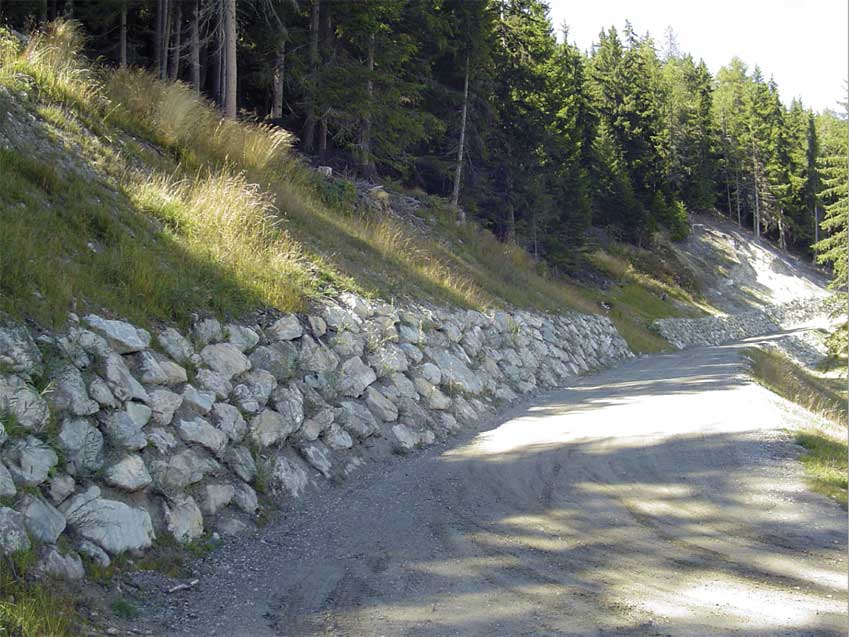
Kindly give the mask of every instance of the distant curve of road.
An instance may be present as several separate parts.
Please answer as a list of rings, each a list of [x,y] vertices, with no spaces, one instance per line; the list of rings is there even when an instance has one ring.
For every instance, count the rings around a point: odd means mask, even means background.
[[[245,636],[430,636],[743,635],[754,637],[847,635],[847,513],[835,503],[806,489],[798,457],[800,450],[787,434],[806,416],[745,378],[740,346],[724,346],[639,358],[510,411],[498,425],[454,441],[450,447],[427,451],[329,490],[263,529],[258,539],[237,541],[215,555],[196,589],[170,597],[149,616],[157,634]]]

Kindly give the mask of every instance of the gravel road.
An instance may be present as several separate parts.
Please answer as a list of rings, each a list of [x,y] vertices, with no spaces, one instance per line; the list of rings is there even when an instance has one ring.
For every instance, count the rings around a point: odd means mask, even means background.
[[[787,432],[807,416],[745,379],[738,345],[639,358],[518,407],[484,429],[409,458],[399,458],[296,504],[256,536],[222,546],[200,569],[201,583],[193,590],[166,596],[151,591],[144,624],[156,634],[248,637],[333,635],[337,636],[742,635],[757,637],[847,635],[847,513],[836,504],[805,489],[796,447]]]

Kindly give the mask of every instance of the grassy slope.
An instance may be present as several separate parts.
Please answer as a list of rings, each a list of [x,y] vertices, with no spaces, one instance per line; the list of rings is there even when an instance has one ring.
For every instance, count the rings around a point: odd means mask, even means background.
[[[420,213],[428,222],[428,233],[393,217],[352,206],[353,200],[325,196],[329,187],[346,186],[324,182],[288,154],[289,134],[259,125],[221,121],[215,110],[182,85],[162,83],[143,73],[113,73],[92,67],[76,53],[80,45],[74,29],[62,23],[23,50],[7,35],[0,40],[0,107],[11,115],[0,122],[0,270],[0,310],[49,325],[61,323],[69,309],[106,311],[144,324],[159,321],[187,323],[195,311],[237,318],[260,306],[302,311],[313,298],[346,288],[391,299],[427,300],[476,308],[510,305],[538,310],[600,312],[600,301],[612,304],[611,316],[636,351],[657,351],[666,345],[647,328],[652,318],[693,313],[680,303],[694,300],[674,281],[662,282],[628,268],[602,269],[619,282],[609,292],[591,289],[553,275],[518,247],[506,246],[472,223],[457,228],[444,201],[427,197]]]
[[[847,432],[848,404],[847,376],[838,377],[805,370],[779,352],[752,348],[747,352],[751,362],[751,373],[755,380],[772,391],[837,424],[840,428],[840,434],[814,429],[797,432],[797,442],[808,450],[802,460],[813,490],[838,500],[846,509],[848,501],[848,455]]]

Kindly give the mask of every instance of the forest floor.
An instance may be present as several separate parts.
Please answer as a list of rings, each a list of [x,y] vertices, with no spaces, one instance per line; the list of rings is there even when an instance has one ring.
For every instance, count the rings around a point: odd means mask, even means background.
[[[749,635],[845,635],[847,627],[847,517],[839,503],[808,490],[800,458],[803,451],[789,432],[810,425],[817,417],[748,380],[742,344],[642,357],[522,405],[465,439],[393,463],[292,505],[253,537],[231,542],[197,565],[191,576],[201,580],[193,589],[169,595],[163,591],[176,581],[150,573],[129,576],[128,599],[141,612],[134,624],[159,635],[301,636],[318,635]]]

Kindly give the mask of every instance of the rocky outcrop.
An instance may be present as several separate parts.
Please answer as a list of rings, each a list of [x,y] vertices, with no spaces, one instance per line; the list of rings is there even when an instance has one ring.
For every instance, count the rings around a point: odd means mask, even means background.
[[[172,327],[148,331],[122,321],[89,315],[82,320],[72,316],[62,332],[40,333],[18,326],[0,328],[0,423],[0,453],[0,552],[10,553],[37,545],[42,573],[76,578],[81,555],[103,565],[118,553],[144,551],[163,533],[185,543],[214,531],[228,535],[253,526],[259,505],[257,490],[273,498],[301,497],[320,481],[344,479],[366,462],[431,444],[476,423],[522,395],[564,384],[576,376],[633,356],[608,318],[575,314],[559,316],[518,311],[485,313],[418,306],[400,308],[347,293],[307,316],[277,315],[245,326],[203,318],[184,334]],[[47,391],[36,390],[34,379],[47,385]]]

